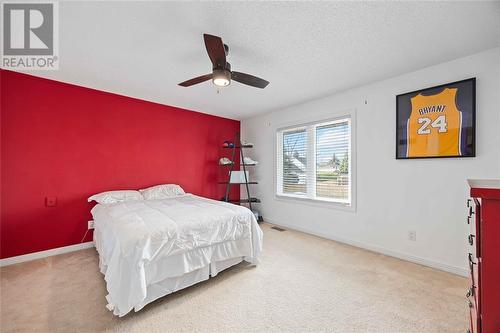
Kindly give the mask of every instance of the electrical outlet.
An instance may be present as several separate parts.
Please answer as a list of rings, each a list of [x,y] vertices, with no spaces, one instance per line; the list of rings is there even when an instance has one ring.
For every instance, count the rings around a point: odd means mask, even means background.
[[[90,221],[88,221],[88,228],[89,230],[94,229],[94,221],[92,220]]]
[[[416,231],[409,231],[408,234],[408,239],[412,241],[416,241]]]
[[[45,200],[45,205],[48,207],[55,207],[57,204],[57,197],[46,197]]]

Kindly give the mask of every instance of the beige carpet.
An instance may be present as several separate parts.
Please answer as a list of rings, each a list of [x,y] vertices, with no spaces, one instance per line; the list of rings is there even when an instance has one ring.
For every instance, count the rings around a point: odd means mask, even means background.
[[[294,231],[277,232],[264,223],[264,249],[261,266],[255,267],[240,264],[203,283],[165,297],[149,305],[138,313],[133,313],[118,319],[105,309],[105,286],[103,277],[98,271],[98,258],[95,249],[91,249],[1,268],[1,332],[250,332],[427,332],[465,332],[467,324],[467,311],[464,295],[467,283],[465,279],[446,273]]]

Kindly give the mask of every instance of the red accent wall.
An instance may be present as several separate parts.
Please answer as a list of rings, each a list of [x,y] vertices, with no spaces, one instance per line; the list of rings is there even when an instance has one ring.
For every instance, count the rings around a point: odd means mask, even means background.
[[[240,128],[240,122],[232,120],[49,80],[9,71],[1,70],[1,79],[1,258],[20,255],[80,243],[87,228],[87,221],[91,219],[90,209],[93,205],[86,202],[88,196],[102,191],[122,189],[137,189],[161,183],[178,183],[188,192],[219,200],[224,195],[224,186],[216,184],[223,175],[217,164],[218,158],[227,152],[220,148],[224,140],[232,139]],[[45,203],[46,197],[57,197],[57,206],[48,208]],[[91,240],[91,235],[87,235],[85,241]]]

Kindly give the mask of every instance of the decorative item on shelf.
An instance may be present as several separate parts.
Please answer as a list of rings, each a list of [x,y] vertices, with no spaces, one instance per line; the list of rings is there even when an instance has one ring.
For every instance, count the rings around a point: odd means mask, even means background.
[[[244,140],[241,141],[241,146],[247,148],[253,148],[253,146],[254,144],[250,142],[248,142]]]
[[[255,217],[258,222],[263,222],[263,218],[258,210],[254,210],[252,211]]]
[[[230,141],[226,141],[223,143],[223,147],[226,148],[234,148],[235,146],[236,145],[232,142]]]
[[[224,157],[219,160],[219,166],[230,167],[227,180],[219,183],[226,185],[226,191],[224,196],[221,200],[223,201],[242,204],[248,204],[248,208],[255,214],[255,212],[252,208],[252,204],[260,203],[259,199],[251,196],[249,185],[258,184],[256,181],[249,181],[250,176],[249,171],[245,170],[247,166],[255,166],[259,163],[248,157],[244,157],[244,148],[253,148],[253,144],[240,139],[240,134],[237,132],[234,142],[230,141],[224,141],[222,148],[232,148],[231,159]],[[235,200],[228,198],[233,185],[245,185],[247,198]],[[241,160],[240,166],[243,170],[235,170],[235,165]],[[258,221],[262,221],[262,217],[257,213],[256,217]],[[237,149],[239,149],[239,154],[237,153]]]
[[[249,157],[244,157],[243,161],[245,165],[249,166],[253,165],[257,165],[258,163],[258,162],[253,160]]]
[[[249,178],[249,171],[233,171],[229,173],[230,180],[228,181],[232,184],[245,184]]]
[[[224,166],[233,165],[233,162],[229,159],[225,157],[219,159],[219,165]]]

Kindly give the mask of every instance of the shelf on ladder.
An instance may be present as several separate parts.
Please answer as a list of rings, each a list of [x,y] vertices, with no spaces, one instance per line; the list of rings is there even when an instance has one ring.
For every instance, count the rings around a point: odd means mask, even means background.
[[[240,166],[246,166],[244,167],[251,166],[256,166],[259,164],[240,164]],[[226,166],[231,167],[229,166],[234,166],[234,164],[220,164],[220,166]]]
[[[250,200],[248,199],[241,199],[237,200],[229,199],[228,202],[235,203],[259,203],[261,202],[260,199],[256,198],[251,198]]]
[[[235,149],[246,148],[253,148],[253,145],[242,145],[240,146],[231,147],[223,146],[222,148],[226,149],[230,149],[237,148]]]
[[[219,184],[224,184],[237,185],[254,184],[258,184],[258,182],[254,181],[250,181],[248,182],[219,182]]]

